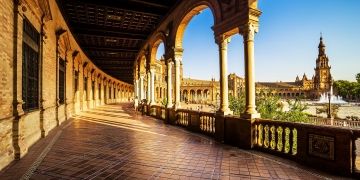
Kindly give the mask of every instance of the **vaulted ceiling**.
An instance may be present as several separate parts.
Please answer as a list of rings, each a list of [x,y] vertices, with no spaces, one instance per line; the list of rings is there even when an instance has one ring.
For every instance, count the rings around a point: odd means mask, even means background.
[[[164,17],[179,0],[57,0],[59,6],[65,19],[76,39],[89,58],[99,67],[108,74],[118,79],[129,83],[133,83],[133,66],[137,54],[143,44],[147,38],[155,29]]]

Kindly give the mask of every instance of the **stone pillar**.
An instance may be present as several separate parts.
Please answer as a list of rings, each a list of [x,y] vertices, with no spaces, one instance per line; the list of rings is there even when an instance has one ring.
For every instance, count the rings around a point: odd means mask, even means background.
[[[91,99],[93,99],[89,96],[91,96],[90,90],[91,92],[91,75],[88,71],[87,80],[87,85],[86,90],[87,88],[86,93],[87,93],[86,95],[87,109],[91,109],[90,105],[91,103]]]
[[[139,91],[140,95],[140,100],[143,100],[144,98],[144,76],[142,75],[140,75],[140,87]]]
[[[156,104],[155,99],[155,91],[154,93],[155,89],[155,69],[151,68],[153,69],[150,69],[150,91],[151,89],[150,94],[150,105],[154,105]]]
[[[12,80],[14,84],[13,89],[13,116],[14,118],[12,126],[12,136],[14,152],[14,157],[17,161],[22,157],[28,152],[28,148],[23,134],[21,131],[21,125],[25,119],[23,115],[24,115],[23,104],[25,103],[22,98],[22,43],[23,39],[22,38],[23,18],[24,16],[21,9],[21,3],[14,3],[15,6],[14,11],[14,41],[14,67],[12,72],[13,74]]]
[[[217,42],[219,46],[219,54],[220,74],[220,107],[218,113],[221,114],[225,115],[232,114],[232,113],[229,108],[228,97],[228,87],[227,68],[227,45],[230,41],[230,39],[225,37],[224,35],[220,35],[222,36],[218,37]]]
[[[147,103],[150,104],[151,98],[151,75],[150,70],[147,74],[147,95],[146,100],[147,98]]]
[[[180,82],[181,84],[180,75],[180,66],[182,58],[182,50],[178,50],[180,51],[175,52],[175,107],[176,109],[181,107],[180,100]]]
[[[135,89],[134,87],[135,95],[135,99],[139,99],[139,81],[137,78],[135,81],[135,87],[134,85]],[[122,101],[124,97],[122,93],[123,89],[122,88],[120,94],[121,92],[121,95]]]
[[[173,62],[170,60],[168,60],[167,69],[167,108],[171,108],[173,107],[172,100],[172,75],[171,71]]]
[[[245,80],[246,102],[246,107],[245,111],[242,115],[243,118],[249,119],[260,118],[260,114],[256,111],[255,96],[256,91],[255,86],[255,66],[254,60],[255,62],[254,55],[254,36],[257,29],[253,24],[249,23],[243,27],[243,35],[244,43],[245,75]]]

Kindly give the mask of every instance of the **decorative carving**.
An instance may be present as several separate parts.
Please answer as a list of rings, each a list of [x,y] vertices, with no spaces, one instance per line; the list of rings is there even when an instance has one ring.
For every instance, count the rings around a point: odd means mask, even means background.
[[[332,160],[334,160],[334,137],[325,136],[321,135],[313,134],[309,134],[308,143],[309,141],[309,148],[308,150],[310,155],[311,155],[322,158]]]
[[[244,41],[253,41],[254,39],[255,33],[259,32],[258,31],[258,26],[255,24],[250,22],[250,23],[247,24],[239,28],[239,32],[243,35],[244,39]]]
[[[215,42],[219,45],[223,44],[222,45],[224,48],[229,42],[230,44],[231,39],[232,38],[224,34],[222,34],[215,37]],[[227,44],[224,44],[225,43]]]
[[[43,13],[44,18],[45,22],[52,20],[52,15],[50,7],[48,0],[38,0],[39,5],[41,10]]]

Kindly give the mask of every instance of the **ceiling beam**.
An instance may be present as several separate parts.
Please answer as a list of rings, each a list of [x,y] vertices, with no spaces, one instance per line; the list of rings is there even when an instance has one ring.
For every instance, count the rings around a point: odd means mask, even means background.
[[[131,70],[132,72],[133,68],[132,67],[120,66],[102,66],[101,69],[106,70]]]
[[[141,0],[129,0],[129,1],[138,3],[140,4],[154,7],[168,9],[166,8],[171,8],[167,5],[165,5],[157,3],[150,2]]]
[[[122,48],[112,47],[96,46],[85,46],[87,45],[81,47],[84,49],[94,51],[94,50],[97,51],[115,52],[137,52],[140,50],[138,49],[132,48],[120,47]]]
[[[155,3],[146,3],[144,0],[143,2],[139,1],[139,2],[127,0],[121,0],[121,2],[113,0],[100,0],[102,1],[96,0],[61,0],[63,1],[65,6],[71,6],[75,7],[79,5],[88,4],[99,6],[107,8],[116,9],[119,11],[135,12],[139,13],[143,13],[147,15],[162,16],[166,14],[170,7],[161,4]]]
[[[98,61],[102,63],[116,63],[129,64],[133,64],[134,62],[134,60],[133,59],[129,59],[113,58],[98,58],[93,60]]]
[[[144,34],[136,34],[120,32],[116,32],[116,36],[109,36],[107,33],[103,35],[100,35],[95,32],[98,30],[86,30],[92,34],[80,33],[77,35],[79,38],[83,38],[83,39],[91,37],[102,38],[106,39],[104,40],[111,39],[109,40],[116,39],[114,40],[121,39],[137,41],[144,41]],[[81,28],[77,28],[80,29],[81,32]],[[91,33],[92,32],[94,33]]]
[[[72,25],[74,32],[77,34],[92,35],[99,36],[104,35],[102,36],[113,37],[123,38],[132,39],[136,39],[145,40],[147,37],[149,33],[150,32],[134,32],[121,30],[121,31],[117,29],[100,26],[95,25],[91,25],[83,23],[76,23],[76,25]]]

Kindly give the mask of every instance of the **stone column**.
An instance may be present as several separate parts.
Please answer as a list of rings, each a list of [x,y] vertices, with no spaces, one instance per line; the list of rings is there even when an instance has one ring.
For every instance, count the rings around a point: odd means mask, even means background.
[[[175,52],[175,108],[179,108],[181,107],[180,100],[180,80],[181,82],[180,77],[180,66],[182,58],[182,50],[177,50],[179,51]]]
[[[153,69],[150,69],[150,91],[151,89],[150,94],[150,105],[154,105],[156,104],[155,99],[155,91],[154,93],[155,89],[155,69],[151,68]]]
[[[142,75],[140,75],[140,88],[139,89],[140,93],[139,91],[140,95],[140,100],[143,100],[144,98],[144,76]]]
[[[228,97],[228,87],[227,68],[227,46],[230,41],[231,40],[223,35],[222,34],[219,38],[218,36],[217,42],[219,46],[219,54],[220,74],[220,107],[218,113],[221,114],[225,115],[232,114],[232,113],[229,108]]]
[[[136,78],[135,83],[134,87],[136,88],[134,88],[135,94],[135,99],[139,99],[139,80],[137,79]],[[123,89],[122,88],[120,94],[121,92],[121,98],[123,99],[124,98],[122,93]]]
[[[147,74],[147,95],[146,100],[147,98],[147,103],[150,104],[151,98],[151,75],[150,70]]]
[[[167,71],[167,108],[171,108],[173,107],[172,100],[172,75],[171,71],[173,62],[170,60],[168,60]]]
[[[245,68],[245,80],[246,102],[246,107],[245,111],[242,116],[243,117],[249,119],[260,118],[260,114],[256,111],[255,96],[256,91],[255,86],[255,66],[254,60],[255,62],[254,55],[254,36],[257,30],[257,28],[253,26],[255,25],[249,23],[243,27],[244,50]]]

